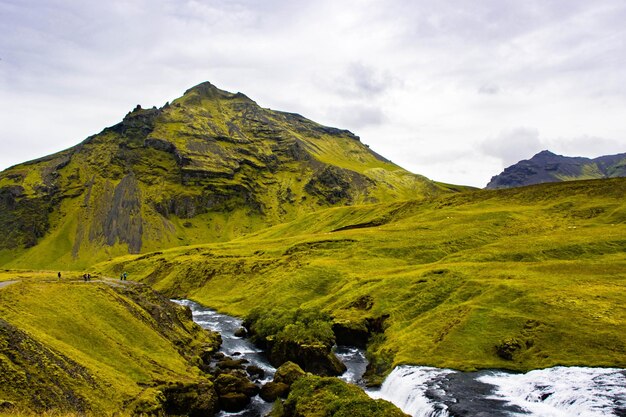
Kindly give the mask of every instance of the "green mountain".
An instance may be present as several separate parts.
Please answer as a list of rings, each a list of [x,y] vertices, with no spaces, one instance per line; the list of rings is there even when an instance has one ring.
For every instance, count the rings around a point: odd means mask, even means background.
[[[494,176],[486,187],[488,189],[509,188],[542,183],[592,179],[626,177],[626,153],[604,156],[593,159],[581,157],[570,157],[558,155],[546,150],[544,150],[528,160],[523,160],[505,169],[501,174]]]
[[[0,266],[0,281],[19,281],[0,289],[0,416],[25,409],[25,415],[46,411],[101,415],[211,414],[218,406],[224,409],[250,386],[236,377],[242,369],[225,371],[208,352],[216,349],[216,338],[191,325],[188,314],[139,284],[107,280],[124,272],[166,296],[190,298],[220,311],[243,317],[251,340],[265,349],[271,362],[300,370],[287,400],[276,404],[275,415],[326,415],[337,409],[362,415],[392,415],[400,412],[387,404],[369,401],[362,392],[332,378],[304,375],[303,369],[331,376],[340,372],[331,348],[336,343],[366,347],[369,363],[366,379],[376,385],[397,364],[419,364],[466,370],[485,368],[525,370],[561,365],[626,367],[626,178],[559,182],[507,189],[477,190],[440,184],[405,171],[371,151],[348,131],[321,126],[298,115],[264,109],[242,94],[231,94],[204,82],[162,109],[134,109],[119,123],[58,154],[12,167],[0,174]],[[50,279],[51,272],[19,272],[8,268],[80,270],[87,267],[104,280],[91,283],[76,282],[82,272],[64,272],[64,280]],[[623,165],[618,157],[600,165],[616,174]],[[180,409],[181,402],[199,407],[194,413]]]
[[[329,314],[336,337],[345,336],[345,343],[367,343],[370,362],[369,379],[374,382],[397,364],[415,364],[462,369],[491,368],[525,370],[564,365],[626,367],[626,177],[606,180],[575,181],[499,190],[484,190],[440,196],[421,200],[325,209],[232,241],[118,258],[95,267],[112,276],[123,270],[166,294],[188,297],[233,315],[248,316],[268,339],[302,340],[301,319],[306,311]]]
[[[233,94],[219,89],[207,82],[190,89],[180,98],[160,108],[142,109],[139,105],[117,125],[107,128],[76,146],[53,155],[9,168],[0,174],[0,232],[4,237],[0,243],[0,264],[7,267],[50,268],[84,267],[94,262],[127,253],[137,253],[190,244],[224,241],[286,221],[325,207],[421,198],[447,191],[446,187],[406,171],[373,152],[349,131],[322,126],[299,115],[264,109],[241,93]]]

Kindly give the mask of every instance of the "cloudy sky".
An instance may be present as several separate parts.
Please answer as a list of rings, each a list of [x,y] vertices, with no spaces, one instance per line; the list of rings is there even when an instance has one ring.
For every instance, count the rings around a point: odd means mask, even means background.
[[[448,0],[439,2],[422,0],[107,0],[0,0],[0,169],[70,147],[86,137],[120,121],[137,103],[144,107],[159,106],[180,96],[187,88],[206,80],[225,90],[244,93],[264,107],[298,113],[323,124],[350,129],[375,150],[405,168],[440,181],[483,186],[504,167],[544,149],[571,156],[595,156],[626,151],[626,2],[622,0]]]

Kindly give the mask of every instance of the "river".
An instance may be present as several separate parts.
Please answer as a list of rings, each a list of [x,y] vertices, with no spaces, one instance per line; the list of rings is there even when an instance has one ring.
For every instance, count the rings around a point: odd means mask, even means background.
[[[607,416],[626,417],[626,370],[606,368],[557,367],[520,373],[491,370],[475,372],[463,372],[429,367],[411,366],[398,366],[386,379],[380,389],[365,391],[372,397],[388,400],[413,417],[480,417],[513,416],[552,417],[594,417]],[[252,364],[263,368],[266,373],[264,383],[271,380],[275,370],[266,359],[261,351],[245,339],[234,336],[235,331],[242,326],[241,320],[227,315],[221,314],[188,300],[178,302],[191,308],[194,320],[201,326],[220,333],[223,341],[221,351],[228,356],[245,358]],[[347,382],[363,386],[361,378],[367,365],[363,350],[351,347],[336,347],[336,353],[349,369],[340,377]],[[238,413],[219,413],[220,417],[236,416],[257,417],[265,415],[273,407],[256,396],[252,401],[248,409]]]

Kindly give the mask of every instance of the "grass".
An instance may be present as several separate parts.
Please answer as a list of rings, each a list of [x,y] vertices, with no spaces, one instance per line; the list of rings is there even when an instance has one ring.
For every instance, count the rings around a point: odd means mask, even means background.
[[[117,411],[131,412],[136,404],[142,404],[157,394],[158,387],[169,382],[193,382],[205,379],[194,363],[193,354],[194,348],[209,342],[208,335],[189,324],[180,324],[170,327],[153,319],[146,309],[137,304],[141,299],[154,310],[157,306],[147,290],[128,287],[126,292],[118,291],[108,283],[98,282],[85,283],[64,278],[61,282],[48,280],[48,273],[4,273],[3,278],[8,276],[22,280],[0,290],[0,315],[6,329],[11,329],[0,342],[0,365],[3,369],[0,387],[0,400],[15,402],[17,410],[24,409],[24,415],[47,412],[56,415],[52,410],[76,410],[95,415],[110,415]],[[186,346],[189,356],[183,356],[179,346]],[[170,317],[177,314],[174,309],[167,312]]]
[[[626,366],[626,205],[626,179],[616,179],[540,185],[521,189],[470,192],[426,200],[327,209],[229,242],[167,250],[151,255],[121,257],[97,266],[101,271],[114,274],[123,269],[168,294],[188,297],[228,313],[244,316],[256,307],[321,310],[339,319],[357,322],[389,314],[384,337],[369,347],[371,357],[392,358],[388,365],[417,364],[469,370],[478,368],[533,369],[557,365]],[[354,307],[354,302],[365,295],[374,299],[370,310]],[[520,346],[510,355],[501,352],[505,342],[513,340]]]
[[[421,198],[451,191],[450,187],[410,173],[374,154],[351,133],[324,127],[301,116],[264,109],[243,95],[232,94],[205,84],[191,89],[170,105],[160,109],[137,109],[127,114],[122,122],[91,137],[75,147],[39,160],[18,165],[0,173],[0,231],[7,237],[0,241],[0,266],[7,268],[52,269],[84,269],[95,263],[130,253],[141,253],[194,244],[228,241],[333,205],[355,205],[380,201]]]
[[[395,406],[387,401],[372,399],[359,388],[353,385],[348,384],[336,378],[326,378],[309,375],[300,378],[293,384],[288,398],[283,404],[277,403],[271,415],[277,417],[310,416],[363,417],[405,417],[406,415]]]

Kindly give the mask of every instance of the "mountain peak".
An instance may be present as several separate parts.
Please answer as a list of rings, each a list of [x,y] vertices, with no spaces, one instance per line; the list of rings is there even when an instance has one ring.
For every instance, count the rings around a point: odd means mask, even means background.
[[[215,99],[225,99],[240,98],[248,100],[252,102],[254,101],[242,93],[238,92],[236,93],[232,93],[221,89],[216,86],[209,81],[205,81],[185,91],[183,97],[198,96],[202,98]]]
[[[43,239],[56,239],[57,228],[73,227],[72,244],[62,255],[62,265],[94,262],[112,254],[134,253],[181,245],[228,240],[270,225],[281,223],[324,207],[391,201],[435,195],[448,190],[424,178],[407,172],[374,153],[349,131],[321,125],[300,115],[262,108],[243,94],[223,91],[208,81],[187,90],[184,95],[159,109],[136,107],[120,122],[91,137],[67,151],[32,162],[28,167],[18,165],[0,174],[0,234],[9,238],[0,240],[0,256],[5,249],[24,255],[46,250],[48,246],[37,244]],[[59,223],[50,219],[66,219]]]
[[[542,157],[549,157],[560,156],[548,150],[543,150],[538,153],[534,155],[531,159],[533,158]]]

